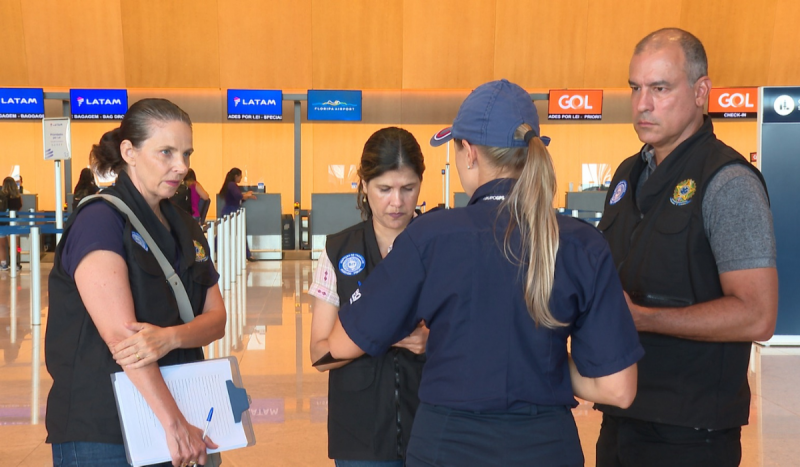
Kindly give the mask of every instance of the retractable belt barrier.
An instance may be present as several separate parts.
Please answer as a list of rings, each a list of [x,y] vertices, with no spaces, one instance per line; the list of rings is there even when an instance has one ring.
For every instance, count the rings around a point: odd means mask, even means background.
[[[220,276],[218,283],[227,311],[227,316],[224,337],[208,345],[206,351],[208,358],[229,356],[232,350],[241,350],[246,311],[246,286],[243,273],[246,269],[246,235],[245,230],[246,220],[244,207],[235,212],[209,222],[203,228],[209,244],[208,258],[214,263]],[[41,243],[40,239],[42,234],[60,234],[64,231],[55,227],[56,216],[54,212],[12,212],[0,214],[0,236],[9,236],[9,272],[12,278],[17,278],[18,272],[19,256],[17,250],[20,236],[30,236],[30,273],[31,279],[30,292],[31,296],[30,305],[31,321],[35,336],[40,336],[41,314]],[[38,378],[38,374],[34,371],[34,378]]]
[[[209,246],[208,256],[213,262],[220,276],[218,283],[227,312],[227,316],[224,337],[208,345],[206,355],[210,358],[230,356],[231,350],[241,350],[246,313],[246,286],[245,282],[246,276],[242,274],[246,269],[246,216],[244,207],[235,212],[206,223],[203,227]]]

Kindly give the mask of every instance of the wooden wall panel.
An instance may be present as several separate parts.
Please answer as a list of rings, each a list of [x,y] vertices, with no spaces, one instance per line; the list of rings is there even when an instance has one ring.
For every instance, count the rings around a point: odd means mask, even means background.
[[[495,33],[495,2],[480,0],[440,0],[433,2],[425,0],[405,0],[403,6],[403,89],[472,89],[483,83],[492,80],[494,75]]]
[[[44,175],[49,175],[49,180],[53,179],[54,170],[51,161],[49,170],[46,174],[41,171],[45,168],[39,162],[43,163],[42,138],[42,124],[38,121],[31,122],[27,121],[0,121],[0,163],[0,182],[11,173],[14,165],[20,165],[20,173],[23,178],[23,186],[26,193],[36,193],[47,184]],[[52,186],[49,193],[53,193]],[[51,207],[55,202],[50,202]]]
[[[402,0],[388,0],[377,2],[370,0],[312,0],[312,29],[299,34],[313,34],[313,87],[317,89],[396,89],[401,87],[403,60],[403,25]]]
[[[587,88],[620,87],[627,87],[629,63],[636,43],[649,33],[661,28],[678,25],[680,17],[680,6],[672,2],[659,2],[655,0],[592,0],[589,4],[586,57],[586,66],[583,75],[583,86]]]
[[[729,0],[710,0],[702,2],[683,0],[680,26],[694,34],[704,43],[709,62],[709,74],[714,85],[718,87],[733,86],[755,86],[764,85],[768,79],[770,60],[769,52],[772,48],[773,32],[777,4],[777,0],[765,0],[757,2],[737,1],[735,8]],[[798,34],[794,28],[796,39]]]
[[[268,2],[260,0],[229,0],[219,2],[219,16],[220,84],[221,88],[267,89],[312,88],[312,55],[311,0],[283,1],[272,0]]]
[[[247,181],[243,180],[242,184],[255,185],[263,181],[268,193],[281,193],[284,212],[290,212],[293,200],[294,178],[294,148],[293,127],[292,123],[228,123],[222,125],[222,166],[218,173],[212,175],[212,186],[216,193],[221,186],[225,175],[232,167],[239,167],[247,176]]]
[[[505,78],[526,88],[546,88],[583,87],[587,40],[588,0],[566,0],[559,2],[540,0],[532,2],[528,0],[497,0],[496,36],[494,74],[495,79]]]
[[[767,84],[772,85],[798,85],[800,81],[800,49],[797,45],[799,40],[798,35],[797,20],[800,16],[800,3],[796,0],[778,0],[773,28],[773,37],[770,51],[769,72]]]
[[[173,0],[166,2],[158,0],[121,0],[122,28],[124,36],[125,74],[128,87],[197,87],[218,88],[220,84],[220,65],[218,31],[218,9],[216,0]]]
[[[24,33],[20,0],[0,0],[0,45],[0,65],[0,84],[7,86],[28,86],[28,74]]]
[[[83,0],[78,8],[73,3],[54,0],[24,0],[22,6],[24,35],[27,53],[28,77],[30,86],[87,87],[125,87],[125,75],[119,2],[106,0]]]
[[[209,213],[216,213],[216,198],[214,194],[219,191],[227,169],[223,164],[223,126],[217,123],[201,123],[193,122],[193,143],[194,151],[190,161],[190,166],[195,172],[198,181],[211,196],[211,204],[209,208]]]
[[[714,120],[714,131],[718,138],[737,151],[741,154],[749,161],[749,153],[758,151],[758,146],[757,137],[758,127],[757,122],[753,120],[741,121],[732,120],[728,121]]]

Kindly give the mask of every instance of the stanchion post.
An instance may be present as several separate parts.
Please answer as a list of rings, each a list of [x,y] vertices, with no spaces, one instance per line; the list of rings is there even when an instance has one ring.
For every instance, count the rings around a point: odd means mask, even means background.
[[[246,209],[243,209],[242,212],[243,237],[241,251],[241,256],[245,259],[242,263],[242,269],[243,273],[246,269],[247,264],[246,257],[247,240],[246,229],[246,217],[247,217],[246,213]]]
[[[63,206],[62,195],[63,197],[61,170],[61,160],[55,160],[55,190],[56,198],[55,215],[56,227],[59,231],[63,229]],[[56,233],[56,246],[60,241],[61,233]]]
[[[241,277],[242,272],[245,268],[246,261],[246,257],[244,245],[246,244],[246,236],[245,213],[245,209],[241,208],[238,216],[239,222],[239,226],[240,238],[238,244],[238,253],[237,251],[238,262],[237,275]]]
[[[207,224],[207,239],[209,246],[209,258],[212,262],[217,269],[218,265],[216,257],[215,236],[215,223],[210,220]]]
[[[220,276],[218,284],[221,292],[224,292],[225,274],[224,262],[225,253],[224,244],[225,240],[224,217],[217,219],[217,241],[218,245],[216,254],[217,258],[217,262],[216,266]]]
[[[237,282],[239,273],[238,270],[240,264],[238,254],[239,253],[240,229],[239,221],[241,208],[233,214],[232,225],[232,229],[234,233],[231,247],[232,249],[232,275],[231,279],[233,284]]]
[[[40,370],[41,352],[41,341],[40,337],[41,329],[41,285],[40,262],[40,236],[39,227],[35,226],[30,228],[30,244],[31,288],[31,316],[32,338],[32,379],[31,424],[38,424],[39,416]]]
[[[225,252],[225,269],[226,273],[225,288],[226,291],[230,290],[233,279],[232,274],[232,247],[233,239],[232,218],[230,215],[225,217],[225,234],[226,240],[224,244]]]
[[[10,276],[13,278],[17,277],[18,273],[17,268],[17,264],[19,264],[19,258],[17,252],[18,236],[12,233],[9,237],[9,258]],[[8,216],[13,219],[17,217],[17,211],[11,211]],[[8,226],[14,226],[18,224],[14,221],[10,221]]]

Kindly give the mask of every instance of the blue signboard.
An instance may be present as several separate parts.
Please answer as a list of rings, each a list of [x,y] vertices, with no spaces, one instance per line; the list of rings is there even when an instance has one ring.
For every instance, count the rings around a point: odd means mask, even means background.
[[[73,119],[99,120],[121,120],[128,109],[127,90],[105,89],[70,89],[70,95],[71,113]]]
[[[762,105],[763,119],[763,123],[800,123],[800,87],[765,87],[763,90],[763,101]]]
[[[44,103],[43,90],[40,88],[33,89],[29,88],[0,88],[0,119],[40,119],[44,118]]]
[[[227,89],[227,118],[230,120],[282,120],[282,91],[278,90],[251,90]]]
[[[307,97],[308,102],[307,107],[308,111],[307,116],[307,120],[332,121],[361,121],[362,117],[362,91],[308,90]]]

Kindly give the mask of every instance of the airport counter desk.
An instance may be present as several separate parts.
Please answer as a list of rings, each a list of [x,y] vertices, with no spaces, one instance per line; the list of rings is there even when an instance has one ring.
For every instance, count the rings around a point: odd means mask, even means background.
[[[242,205],[246,211],[246,230],[247,242],[253,259],[260,260],[282,260],[281,227],[281,194],[256,193],[256,198],[245,201]],[[218,219],[225,202],[220,196],[216,195],[217,208],[216,216]],[[242,191],[246,191],[244,186]]]

